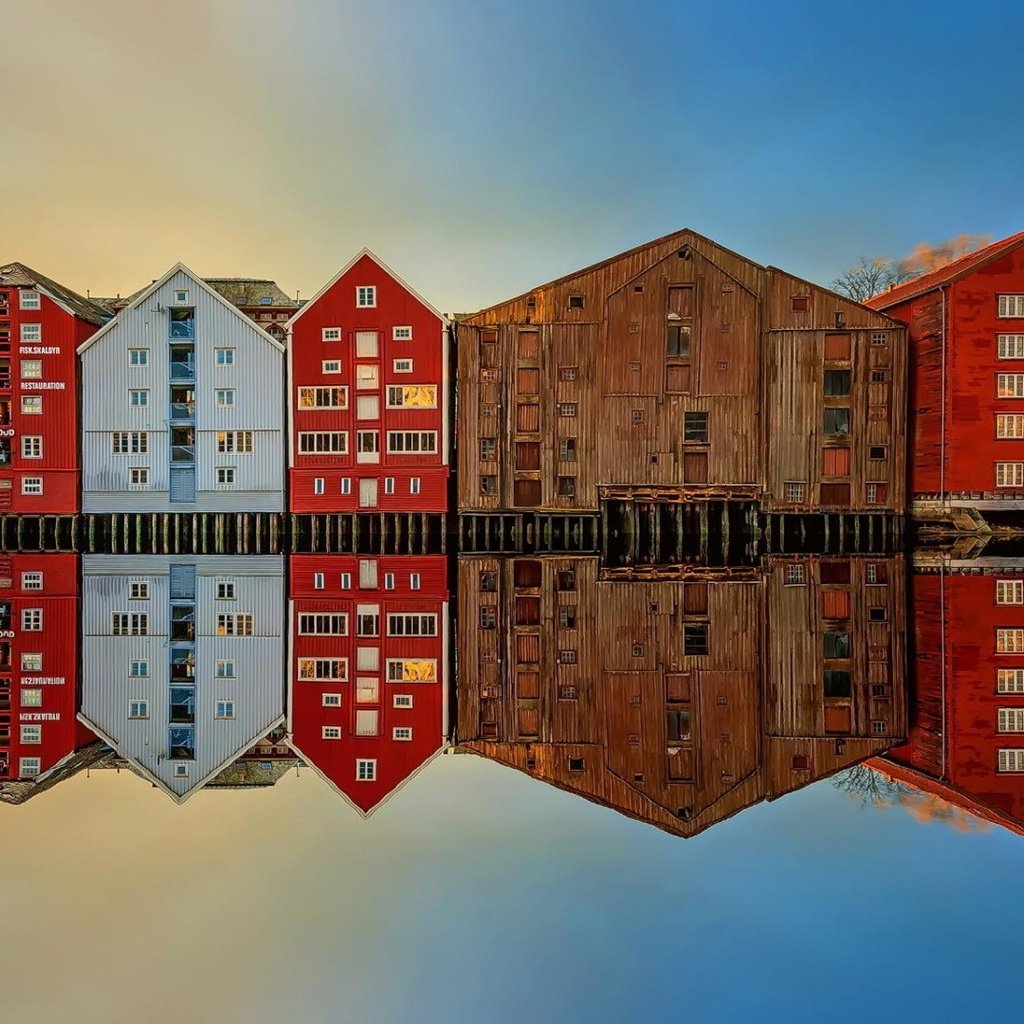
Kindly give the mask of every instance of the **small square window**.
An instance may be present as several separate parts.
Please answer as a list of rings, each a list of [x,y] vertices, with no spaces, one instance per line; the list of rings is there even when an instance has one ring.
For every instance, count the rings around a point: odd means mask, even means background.
[[[23,757],[19,759],[19,776],[23,778],[28,778],[38,776],[41,771],[41,758],[35,757]]]
[[[364,285],[356,287],[356,305],[360,308],[371,308],[377,306],[376,290],[375,286]]]
[[[327,342],[338,341],[342,340],[342,329],[339,327],[324,327],[322,330],[322,341]]]
[[[785,487],[785,500],[789,503],[798,504],[805,502],[806,486],[803,482],[786,482]]]
[[[376,767],[377,763],[375,759],[358,759],[356,762],[356,781],[376,781]]]
[[[413,732],[411,727],[407,726],[393,726],[392,736],[394,741],[411,741],[413,737]]]
[[[42,688],[22,688],[20,696],[20,705],[23,707],[41,707],[43,703],[43,692]]]
[[[410,694],[395,694],[393,697],[393,707],[397,709],[411,709],[414,705],[414,697]]]
[[[173,774],[175,778],[187,778],[189,774],[188,768],[188,764],[179,762],[174,765]]]
[[[218,699],[215,704],[215,720],[231,720],[235,719],[235,702],[232,700]]]
[[[702,656],[708,654],[708,623],[703,623],[688,624],[683,626],[684,656]]]
[[[580,295],[571,295],[569,298],[568,305],[570,309],[580,309],[584,308],[584,296]]]
[[[342,703],[342,695],[339,693],[322,693],[322,707],[341,707]]]
[[[235,399],[236,391],[232,388],[223,388],[215,390],[215,398],[217,407],[222,408],[229,408],[235,406]]]
[[[220,366],[227,366],[234,365],[235,359],[235,349],[230,347],[219,347],[214,349],[215,355],[215,365]]]
[[[806,583],[805,567],[802,563],[790,563],[786,565],[785,576],[785,584],[790,586],[803,585]]]
[[[325,374],[340,374],[342,371],[342,364],[340,360],[324,360],[322,363],[322,372]]]
[[[570,772],[581,772],[585,770],[585,759],[581,757],[570,757],[568,760],[568,768]]]
[[[41,297],[39,292],[35,290],[20,289],[19,294],[19,308],[25,310],[37,310],[41,308]]]
[[[23,395],[21,399],[21,413],[27,415],[37,415],[42,414],[43,410],[42,401],[42,396],[34,395]]]
[[[871,344],[874,346],[884,346],[887,342],[887,334],[884,332],[873,332],[871,338]]]
[[[43,588],[43,573],[39,571],[25,572],[21,573],[21,586],[22,590],[31,591],[41,591]]]
[[[342,735],[342,731],[340,726],[328,725],[322,726],[321,734],[323,739],[332,740],[340,740]]]
[[[131,600],[148,600],[150,596],[149,584],[149,580],[131,580],[129,583],[129,596]]]
[[[174,305],[189,305],[189,292],[186,290],[174,290]]]
[[[392,340],[397,341],[411,341],[413,337],[413,330],[412,326],[394,326],[392,330]]]
[[[873,445],[869,447],[869,460],[876,460],[874,461],[885,460],[887,457],[887,448],[883,445]]]
[[[791,308],[793,312],[806,312],[810,310],[810,297],[808,296],[797,295],[791,297]]]
[[[644,410],[640,409],[635,409],[631,411],[631,419],[632,423],[637,424],[644,422]]]

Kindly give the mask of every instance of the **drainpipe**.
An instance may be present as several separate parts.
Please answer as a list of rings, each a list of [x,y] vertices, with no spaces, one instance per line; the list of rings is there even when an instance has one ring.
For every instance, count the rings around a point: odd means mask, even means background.
[[[946,286],[942,284],[940,288],[941,308],[941,431],[940,454],[940,492],[943,512],[947,512],[948,504],[945,482],[946,452],[946,418],[947,396],[947,338],[946,315]]]
[[[941,757],[940,780],[946,781],[946,756],[948,740],[947,733],[947,670],[946,627],[945,576],[945,564],[941,563],[939,571],[940,577],[940,635],[941,667],[940,674],[941,696]]]

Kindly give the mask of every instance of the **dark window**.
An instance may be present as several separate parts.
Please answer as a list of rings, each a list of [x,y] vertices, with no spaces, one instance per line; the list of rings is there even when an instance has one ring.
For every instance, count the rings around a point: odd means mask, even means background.
[[[666,355],[670,357],[686,357],[691,355],[691,328],[685,325],[669,324],[667,329],[666,344]]]
[[[708,439],[708,412],[685,412],[684,417],[684,441],[706,443]]]
[[[559,620],[561,625],[565,628],[576,628],[576,616],[577,610],[575,605],[559,605]]]
[[[645,651],[644,643],[635,643],[632,644],[631,652],[633,657],[644,657]]]
[[[482,571],[480,574],[480,592],[497,592],[498,588],[498,576],[497,572],[491,571]]]
[[[810,300],[809,296],[793,296],[791,299],[791,307],[793,312],[805,312],[810,310]]]
[[[889,687],[885,684],[873,684],[871,687],[871,694],[872,698],[885,699],[889,697]]]
[[[631,419],[634,424],[642,423],[644,419],[644,410],[640,409],[635,409],[631,411]]]
[[[846,561],[824,561],[820,563],[820,581],[824,584],[842,584],[850,582],[851,575],[850,562]]]
[[[536,308],[536,297],[532,295],[527,298],[527,302],[526,304],[528,308]]]
[[[683,629],[684,649],[684,655],[706,655],[708,651],[708,623],[703,623],[685,625]]]
[[[576,478],[572,476],[558,476],[556,483],[556,492],[559,497],[573,497],[576,493]]]
[[[829,698],[849,698],[852,694],[851,677],[849,671],[827,670],[824,673],[824,697]]]
[[[195,332],[194,307],[179,307],[170,309],[169,338],[194,338]]]
[[[558,689],[558,699],[573,701],[577,700],[577,687],[573,685],[560,685]]]
[[[810,766],[809,761],[809,756],[805,754],[801,754],[797,755],[793,755],[791,761],[791,766],[793,770],[809,770]]]
[[[574,569],[566,569],[564,570],[559,570],[556,577],[556,589],[559,591],[574,591],[576,588],[576,573]]]
[[[482,606],[479,610],[479,621],[481,629],[496,629],[496,609],[492,606]]]
[[[824,434],[829,435],[850,435],[850,408],[841,407],[839,408],[825,408],[824,413]]]
[[[644,293],[644,285],[640,284],[634,286],[634,292],[640,293]]]
[[[492,475],[484,475],[480,477],[480,491],[481,495],[493,495],[497,493],[497,477]]]
[[[560,403],[558,406],[558,415],[562,417],[575,417],[577,414],[577,407],[576,403]]]
[[[883,607],[873,607],[868,609],[868,615],[869,621],[885,621],[887,618],[887,610]]]
[[[669,741],[688,741],[691,737],[691,715],[689,710],[669,710],[666,714],[667,737]]]
[[[576,442],[576,438],[562,438],[559,443],[559,457],[561,461],[576,461],[577,453]]]
[[[576,758],[570,757],[568,760],[568,765],[569,771],[576,772],[582,772],[585,768],[585,763],[584,758],[580,757]]]
[[[482,461],[493,461],[496,457],[496,451],[497,443],[496,439],[488,438],[482,438],[480,441],[480,457]]]
[[[882,383],[886,382],[888,375],[887,370],[883,369],[873,369],[871,372],[871,382],[876,383]]]
[[[885,445],[875,445],[869,447],[869,460],[886,460],[887,452]]]
[[[846,396],[850,394],[851,378],[851,370],[824,370],[824,396]]]
[[[584,306],[584,297],[581,295],[571,295],[569,298],[569,309],[582,309]]]
[[[572,649],[565,649],[558,652],[558,661],[562,664],[577,664],[577,651]]]
[[[886,732],[886,722],[879,720],[873,720],[871,723],[871,730],[873,735],[884,735]]]
[[[514,564],[514,586],[522,588],[535,588],[540,586],[542,577],[542,569],[540,561],[530,560],[516,560]]]
[[[824,657],[831,660],[835,659],[844,660],[850,658],[850,634],[846,632],[830,632],[824,634]]]
[[[577,367],[562,367],[559,372],[559,377],[561,381],[569,382],[577,380]]]

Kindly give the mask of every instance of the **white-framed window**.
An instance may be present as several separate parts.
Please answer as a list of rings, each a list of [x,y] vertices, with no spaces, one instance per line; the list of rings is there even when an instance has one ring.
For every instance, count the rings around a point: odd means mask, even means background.
[[[384,493],[387,495],[393,495],[395,492],[395,477],[386,477],[384,483]]]
[[[397,358],[393,360],[393,372],[398,373],[412,373],[414,369],[414,364],[412,358]]]
[[[21,439],[21,453],[23,458],[30,459],[38,459],[43,457],[43,439],[41,435],[23,435]]]
[[[236,677],[236,663],[234,659],[217,659],[215,662],[215,677],[221,679],[230,679]]]
[[[1017,318],[1024,317],[1024,294],[998,294],[997,313],[999,318]]]
[[[997,398],[1019,398],[1024,397],[1024,373],[998,373],[996,376],[997,388]]]
[[[43,656],[41,652],[23,652],[21,656],[20,664],[22,673],[37,673],[42,672],[43,666]]]
[[[357,670],[361,672],[375,672],[379,671],[380,659],[380,649],[377,647],[362,647],[357,647],[356,657],[357,661]]]
[[[411,495],[416,495],[420,494],[421,488],[421,481],[419,477],[411,477],[410,480],[409,490]]]
[[[128,362],[130,366],[140,367],[141,366],[147,366],[149,362],[149,348],[130,348],[128,351]]]
[[[43,703],[43,689],[38,687],[32,688],[22,688],[20,696],[20,705],[23,707],[42,707]]]
[[[1024,605],[1024,579],[996,579],[995,597],[997,605]]]
[[[38,776],[41,772],[41,758],[37,757],[21,757],[19,760],[19,776],[23,778],[28,778]]]
[[[995,465],[996,487],[1019,487],[1024,486],[1024,462],[997,462]]]
[[[334,342],[342,340],[342,329],[339,327],[323,327],[321,334],[323,342]]]
[[[327,657],[323,658],[302,657],[298,658],[298,680],[303,681],[337,681],[344,682],[348,680],[348,659],[340,657]]]
[[[376,307],[376,286],[364,285],[356,287],[356,306],[362,308],[371,308]]]
[[[340,589],[346,590],[351,589],[352,579],[351,573],[345,572],[340,574]]]
[[[36,724],[31,725],[23,723],[20,727],[20,742],[25,745],[37,745],[41,743],[42,739],[41,733],[43,726]]]
[[[404,384],[402,385],[388,385],[387,390],[387,408],[437,408],[437,385],[428,384],[420,385]]]
[[[322,728],[322,738],[328,740],[340,740],[342,735],[342,731],[340,726],[332,725],[324,725]]]
[[[357,364],[355,370],[356,386],[357,390],[373,390],[379,388],[379,367],[375,364]]]
[[[189,774],[188,766],[187,762],[178,762],[174,764],[173,775],[176,778],[187,778]]]
[[[322,590],[325,586],[325,574],[321,572],[316,572],[313,576],[313,581],[314,589]]]
[[[114,431],[111,435],[111,450],[113,455],[148,454],[148,433],[144,431]]]
[[[129,661],[129,670],[128,672],[129,678],[149,678],[149,664],[148,660],[142,659],[133,659]]]
[[[997,334],[997,359],[1024,359],[1024,334]]]
[[[313,493],[316,495],[323,495],[325,492],[325,478],[319,477],[314,479]]]
[[[410,574],[409,581],[410,590],[419,590],[421,586],[421,575],[415,572]]]
[[[38,343],[42,341],[42,335],[41,324],[35,323],[22,323],[20,326],[20,341],[23,343]]]
[[[236,467],[224,466],[220,467],[215,467],[216,477],[216,481],[219,486],[235,486],[237,477]]]
[[[26,632],[38,632],[42,631],[43,625],[43,610],[35,608],[27,608],[21,610],[21,629]]]
[[[111,612],[111,630],[113,636],[148,636],[148,612]]]
[[[379,462],[380,442],[379,430],[362,430],[357,432],[357,462],[368,463],[374,463]]]
[[[130,467],[129,472],[129,484],[133,487],[143,487],[148,486],[150,477],[150,471],[148,467]]]
[[[785,483],[785,500],[789,503],[802,503],[805,501],[806,489],[805,483],[792,481]]]
[[[216,599],[220,601],[232,601],[236,599],[236,580],[229,578],[219,578],[215,580],[215,587]]]
[[[147,719],[150,717],[148,700],[142,699],[131,699],[128,705],[128,717],[131,719]]]
[[[361,395],[357,397],[356,413],[357,419],[364,420],[375,420],[380,418],[379,395]]]
[[[249,613],[222,613],[217,615],[217,636],[252,636],[254,631],[253,615]]]
[[[998,758],[997,769],[999,773],[1024,773],[1024,748],[1000,748],[998,751]]]
[[[413,338],[413,329],[411,325],[403,325],[392,327],[392,341],[411,341]]]
[[[174,290],[174,305],[189,305],[189,294],[188,290]]]
[[[235,362],[235,348],[231,347],[218,347],[214,349],[215,361],[215,366],[232,366]]]
[[[40,292],[36,290],[19,289],[19,308],[23,310],[36,310],[41,309],[41,299]]]
[[[437,636],[437,615],[433,613],[389,613],[387,619],[388,636]]]
[[[377,763],[376,759],[356,759],[356,781],[375,781]]]
[[[396,694],[393,695],[393,707],[397,709],[411,709],[414,705],[414,696],[411,694]]]
[[[334,454],[348,454],[348,431],[304,431],[299,433],[299,452],[305,454],[321,453]]]
[[[384,588],[387,590],[395,590],[395,574],[390,572],[384,574]]]
[[[1003,707],[997,709],[997,732],[1002,733],[1019,733],[1024,732],[1024,708],[1007,708]]]
[[[1024,439],[1024,414],[996,414],[996,438],[1001,439]]]
[[[42,379],[42,361],[37,359],[25,359],[20,361],[21,378],[24,380],[37,380]]]
[[[324,360],[322,363],[322,372],[325,374],[340,374],[342,371],[342,364],[340,360]]]
[[[230,408],[235,406],[236,389],[232,388],[219,388],[215,390],[215,401],[218,408]]]
[[[348,408],[348,387],[331,387],[303,386],[298,388],[298,406],[300,410],[312,409],[335,408],[343,409]]]
[[[348,635],[348,613],[304,613],[299,615],[299,635],[336,635],[343,636]]]
[[[392,737],[394,741],[411,741],[413,737],[413,731],[411,726],[394,726],[392,732]]]
[[[21,573],[21,589],[27,591],[41,591],[43,588],[43,581],[44,579],[42,571],[26,571]]]
[[[347,495],[351,494],[351,478],[343,477],[340,481],[340,494]]]
[[[235,719],[235,701],[228,699],[218,699],[215,703],[215,720],[231,720]]]
[[[355,353],[358,358],[378,358],[379,354],[378,331],[357,331],[355,335]]]
[[[217,436],[217,452],[223,454],[227,453],[248,454],[253,454],[254,436],[254,431],[218,431]]]
[[[1024,653],[1024,629],[1018,628],[997,628],[996,633],[996,652],[1000,654],[1019,654]]]
[[[379,635],[380,606],[375,604],[359,604],[356,609],[357,637],[375,637]]]
[[[23,395],[21,398],[21,413],[27,415],[40,415],[43,411],[43,400],[41,395]]]
[[[148,580],[137,579],[129,580],[129,598],[132,600],[148,600],[150,597],[150,585]]]
[[[43,486],[43,477],[22,477],[21,491],[22,495],[41,495],[44,493]]]
[[[388,431],[387,436],[388,453],[407,454],[431,454],[437,452],[437,431]]]
[[[135,408],[149,406],[149,389],[144,389],[132,388],[128,390],[129,406]]]
[[[339,693],[322,693],[322,707],[341,707],[342,703],[342,695]]]
[[[1024,694],[1024,668],[1001,668],[997,670],[996,688],[998,694]]]

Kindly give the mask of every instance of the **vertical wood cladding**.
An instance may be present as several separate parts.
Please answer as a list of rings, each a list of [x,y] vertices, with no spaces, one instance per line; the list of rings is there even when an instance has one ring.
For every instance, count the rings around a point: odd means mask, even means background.
[[[692,496],[761,497],[771,509],[902,509],[905,415],[902,403],[906,371],[903,329],[887,317],[771,268],[764,268],[692,232],[684,230],[460,320],[458,328],[459,507],[466,510],[536,507],[557,510],[595,510],[600,488],[670,487]],[[827,338],[837,332],[850,335],[841,363],[825,359]],[[848,446],[846,470],[831,462],[825,476],[823,448]]]

